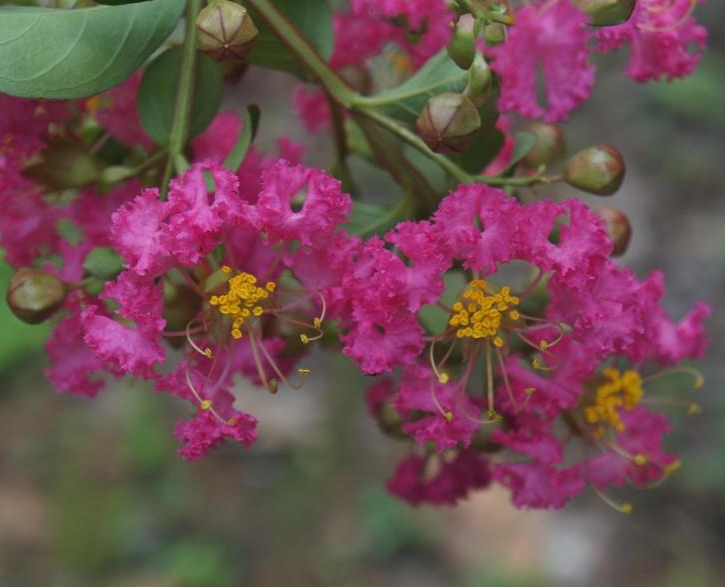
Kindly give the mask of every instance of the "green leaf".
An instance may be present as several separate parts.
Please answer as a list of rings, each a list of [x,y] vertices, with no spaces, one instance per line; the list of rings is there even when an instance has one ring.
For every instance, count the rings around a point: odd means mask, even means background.
[[[275,4],[282,10],[291,22],[318,52],[325,61],[329,60],[332,54],[334,43],[334,33],[332,25],[332,15],[330,6],[327,0],[273,0]],[[296,56],[277,38],[258,14],[250,10],[259,34],[254,43],[249,59],[252,64],[267,68],[286,72],[302,79],[307,79],[306,72],[301,66]]]
[[[495,157],[501,149],[505,141],[505,138],[502,132],[495,128],[491,128],[486,131],[479,131],[465,153],[460,157],[460,166],[467,172],[471,174],[476,174],[481,172]]]
[[[172,127],[182,60],[182,47],[177,47],[167,51],[154,60],[146,69],[138,93],[138,107],[140,119],[144,129],[153,140],[160,144],[164,144],[168,141]],[[216,114],[221,103],[223,92],[223,75],[217,63],[202,55],[198,56],[188,138],[192,138],[204,131]]]
[[[113,249],[109,247],[98,247],[89,252],[83,264],[84,269],[93,276],[106,281],[114,279],[123,269],[123,261],[118,253]]]
[[[235,146],[224,161],[223,166],[233,171],[237,170],[244,160],[251,144],[255,137],[257,132],[261,114],[259,107],[255,105],[250,105],[245,112],[243,120],[242,130]]]
[[[362,106],[374,107],[379,105],[379,110],[399,120],[412,125],[416,120],[430,98],[444,92],[462,92],[466,87],[468,72],[459,68],[450,58],[445,49],[429,60],[415,75],[396,88],[383,92],[363,101]]]
[[[537,138],[535,134],[530,132],[521,131],[514,134],[514,151],[510,160],[508,166],[504,172],[511,170],[529,152],[536,142]]]
[[[393,227],[402,217],[402,211],[405,205],[404,200],[395,205],[385,204],[374,204],[357,201],[355,203],[348,222],[344,227],[350,234],[366,238],[374,234],[383,234]]]
[[[0,7],[0,92],[23,97],[62,99],[76,99],[99,93],[120,83],[139,67],[168,37],[174,29],[185,5],[185,0],[152,0],[145,2],[116,6],[102,6],[73,10],[48,9],[33,7]]]

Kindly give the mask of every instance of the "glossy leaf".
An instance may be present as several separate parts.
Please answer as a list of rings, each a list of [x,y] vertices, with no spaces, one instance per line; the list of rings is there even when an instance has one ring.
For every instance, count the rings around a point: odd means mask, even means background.
[[[343,227],[351,234],[365,238],[376,234],[383,234],[393,227],[401,218],[402,203],[394,205],[388,204],[375,204],[356,201],[354,205],[353,209],[349,217],[349,222]]]
[[[405,123],[414,124],[429,98],[444,92],[462,92],[466,86],[468,73],[457,66],[451,59],[444,49],[425,64],[418,72],[398,87],[381,93],[371,98],[368,102],[373,107],[377,105],[381,111]]]
[[[243,120],[242,131],[235,145],[232,150],[224,161],[223,166],[233,171],[237,170],[244,160],[251,144],[255,137],[257,132],[261,114],[259,107],[255,105],[250,105],[245,112]]]
[[[515,165],[522,160],[535,144],[537,139],[536,134],[529,132],[521,131],[514,134],[514,151],[510,160],[506,171],[512,170]]]
[[[138,94],[138,107],[140,119],[144,129],[153,140],[160,144],[164,144],[168,141],[172,125],[183,56],[181,48],[177,47],[162,54],[149,65],[144,73]],[[204,131],[216,114],[221,103],[223,92],[223,76],[219,65],[203,55],[199,55],[197,65],[193,95],[188,138],[192,138]]]
[[[102,6],[72,10],[49,9],[34,7],[0,7],[0,92],[24,97],[63,99],[81,98],[99,93],[120,83],[141,65],[168,37],[174,29],[184,9],[185,0],[151,0],[144,2],[114,6]]]
[[[332,15],[330,6],[327,0],[274,0],[274,4],[283,11],[290,21],[319,53],[324,60],[330,60],[334,44],[334,33],[332,25]],[[294,54],[279,40],[275,36],[260,16],[250,10],[260,34],[255,41],[249,57],[250,62],[259,66],[286,72],[302,79],[306,79],[305,71]]]

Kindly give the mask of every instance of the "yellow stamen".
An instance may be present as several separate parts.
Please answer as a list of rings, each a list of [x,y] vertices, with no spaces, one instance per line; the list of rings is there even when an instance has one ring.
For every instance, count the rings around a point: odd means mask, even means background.
[[[243,337],[243,332],[242,328],[249,317],[260,317],[264,312],[264,303],[276,286],[275,282],[267,282],[263,287],[257,286],[257,278],[250,273],[242,272],[227,279],[228,291],[221,296],[213,295],[209,298],[209,304],[217,309],[223,315],[232,317],[231,333],[234,339],[239,339]],[[231,274],[231,267],[224,265],[221,271],[226,274]]]
[[[618,369],[608,368],[603,371],[605,380],[597,389],[593,404],[585,407],[584,415],[588,423],[592,424],[607,425],[618,431],[625,430],[620,415],[621,410],[631,410],[641,402],[644,394],[642,387],[642,379],[637,371],[630,370],[620,373]]]
[[[503,346],[503,339],[499,334],[499,330],[507,313],[509,318],[515,320],[519,318],[519,313],[515,309],[519,302],[519,298],[510,294],[511,290],[507,286],[502,288],[499,293],[493,294],[486,292],[487,283],[483,280],[472,280],[460,296],[468,303],[456,302],[453,306],[453,312],[447,324],[456,327],[455,333],[458,338],[489,339],[499,348]]]

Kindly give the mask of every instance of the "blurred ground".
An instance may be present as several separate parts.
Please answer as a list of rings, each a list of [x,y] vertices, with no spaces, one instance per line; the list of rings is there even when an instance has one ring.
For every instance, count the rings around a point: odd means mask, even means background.
[[[578,112],[566,129],[571,153],[592,143],[610,142],[621,148],[629,165],[623,189],[611,200],[588,199],[592,205],[616,205],[630,215],[634,228],[633,244],[625,259],[643,277],[655,267],[666,271],[669,310],[678,318],[698,299],[706,299],[716,311],[709,324],[713,344],[703,368],[708,382],[701,398],[705,413],[694,419],[672,412],[678,430],[670,442],[682,454],[683,468],[659,489],[625,495],[636,506],[632,516],[622,516],[589,493],[561,512],[520,512],[510,507],[506,493],[496,490],[477,495],[456,509],[418,510],[387,497],[382,485],[404,448],[384,439],[367,417],[361,396],[365,382],[344,359],[322,355],[310,359],[316,381],[298,392],[283,390],[275,397],[249,389],[241,391],[245,409],[260,417],[260,440],[250,452],[227,447],[201,463],[185,464],[174,454],[173,422],[185,413],[170,398],[157,396],[140,384],[124,382],[95,401],[56,396],[42,375],[44,327],[24,327],[0,307],[0,587],[208,587],[240,585],[247,587],[307,586],[474,587],[716,587],[725,585],[725,441],[725,318],[721,310],[725,289],[725,113],[725,6],[712,0],[698,9],[698,18],[709,23],[711,46],[696,77],[678,83],[637,86],[622,76],[623,58],[601,67],[594,99]],[[268,87],[280,113],[288,108],[289,85],[282,78]],[[285,118],[266,117],[262,131],[269,137],[285,131]],[[312,149],[325,165],[324,151]],[[8,272],[3,267],[0,282],[6,283]]]

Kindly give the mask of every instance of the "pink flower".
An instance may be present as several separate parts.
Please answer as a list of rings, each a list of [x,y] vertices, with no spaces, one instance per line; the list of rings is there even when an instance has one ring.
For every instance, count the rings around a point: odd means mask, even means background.
[[[83,329],[79,311],[75,310],[59,321],[55,326],[52,334],[45,345],[51,363],[45,370],[46,375],[59,392],[94,397],[104,388],[105,384],[102,376],[104,369],[104,365],[91,349],[84,344],[83,335]]]
[[[493,468],[493,479],[512,491],[512,500],[514,505],[519,508],[544,508],[561,509],[571,497],[575,496],[583,491],[585,484],[580,466],[576,466],[566,469],[560,469],[536,462],[532,463],[499,464]]]
[[[98,100],[96,118],[99,124],[105,128],[114,139],[128,147],[140,146],[148,150],[153,146],[153,142],[148,136],[141,125],[137,105],[137,96],[142,77],[141,71],[137,71],[122,83],[88,102],[93,110],[95,107],[93,100]]]
[[[295,111],[302,122],[307,132],[311,134],[315,134],[329,129],[331,125],[331,115],[328,102],[322,90],[317,88],[297,87],[294,92],[293,98]]]
[[[245,207],[244,216],[245,224],[257,230],[265,233],[271,242],[297,240],[306,245],[312,245],[315,235],[328,233],[345,219],[352,206],[350,197],[342,192],[340,181],[318,170],[304,167],[300,165],[294,166],[283,160],[281,160],[264,172],[263,186],[255,203]]]
[[[527,118],[542,118],[549,123],[566,120],[570,112],[589,97],[594,81],[595,70],[588,62],[588,45],[590,33],[586,26],[586,16],[568,0],[560,0],[554,3],[546,2],[524,7],[515,13],[515,24],[511,26],[508,39],[502,44],[490,49],[490,54],[495,58],[491,67],[501,76],[502,86],[498,106],[502,112],[513,111]],[[538,67],[543,71],[547,104],[542,106],[537,100]]]
[[[415,439],[421,447],[428,442],[434,442],[437,452],[442,452],[459,444],[466,449],[480,425],[481,417],[480,410],[463,389],[454,384],[441,384],[436,381],[430,368],[420,365],[412,365],[405,369],[398,392],[393,401],[393,405],[406,421],[403,425],[403,431]]]
[[[193,461],[204,457],[210,450],[231,440],[236,441],[248,447],[256,440],[256,431],[257,419],[250,415],[242,412],[236,412],[233,420],[228,423],[222,422],[216,418],[208,411],[200,410],[192,420],[178,422],[173,432],[183,445],[178,451],[185,460]]]
[[[414,505],[425,503],[436,505],[452,505],[466,497],[471,490],[484,488],[491,484],[491,474],[488,460],[473,450],[464,450],[457,452],[452,458],[438,457],[435,462],[439,470],[429,470],[429,459],[414,454],[401,461],[386,486],[389,492]]]
[[[701,53],[706,45],[707,32],[705,28],[695,23],[691,16],[695,3],[691,0],[638,0],[633,14],[628,21],[620,25],[600,29],[597,33],[597,50],[606,52],[618,49],[626,42],[630,44],[631,51],[626,73],[630,77],[639,82],[658,79],[664,76],[669,80],[691,74],[698,65]]]

